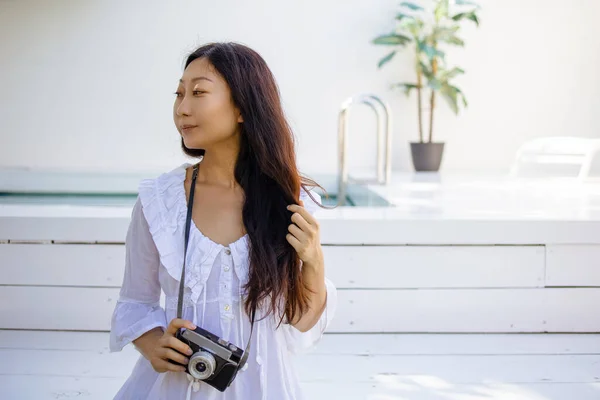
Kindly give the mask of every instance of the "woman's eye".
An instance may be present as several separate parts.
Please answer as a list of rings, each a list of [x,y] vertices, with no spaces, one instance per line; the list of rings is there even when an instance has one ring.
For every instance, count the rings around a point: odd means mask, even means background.
[[[205,93],[207,92],[205,91],[199,90],[195,90],[191,92],[196,96]],[[176,96],[177,97],[183,97],[183,93],[178,91],[174,93]]]

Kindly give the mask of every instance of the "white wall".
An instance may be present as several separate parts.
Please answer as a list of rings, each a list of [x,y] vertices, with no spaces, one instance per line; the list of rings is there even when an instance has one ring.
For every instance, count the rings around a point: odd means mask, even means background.
[[[177,1],[21,0],[0,2],[0,166],[30,166],[121,169],[168,168],[184,160],[180,152],[178,136],[171,119],[171,104],[185,54],[197,45],[210,40],[235,40],[249,45],[263,54],[279,81],[287,113],[298,137],[300,167],[306,172],[336,173],[337,114],[341,102],[351,95],[365,91],[375,93],[391,103],[394,113],[394,169],[407,170],[411,168],[407,142],[416,139],[415,100],[387,90],[392,82],[412,79],[407,59],[399,58],[379,72],[375,64],[387,50],[370,44],[372,38],[389,30],[399,0],[294,1],[268,0]],[[600,23],[600,3],[596,0],[501,0],[482,0],[482,28],[464,30],[467,46],[452,53],[450,58],[467,71],[460,83],[468,98],[471,107],[457,118],[442,104],[436,123],[436,139],[448,141],[443,170],[506,170],[518,146],[527,138],[546,135],[600,136]],[[371,130],[372,117],[363,109],[355,115],[350,157],[353,165],[373,165],[375,132]]]

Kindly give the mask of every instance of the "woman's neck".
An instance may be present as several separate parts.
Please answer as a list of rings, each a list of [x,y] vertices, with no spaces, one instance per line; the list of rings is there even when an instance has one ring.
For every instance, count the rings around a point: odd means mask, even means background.
[[[198,181],[206,184],[230,188],[234,188],[239,186],[235,178],[235,165],[237,160],[238,150],[229,145],[217,148],[207,149],[199,168],[198,177]]]

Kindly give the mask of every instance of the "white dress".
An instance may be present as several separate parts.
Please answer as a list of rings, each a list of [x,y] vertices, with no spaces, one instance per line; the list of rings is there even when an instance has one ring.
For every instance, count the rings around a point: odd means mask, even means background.
[[[126,254],[124,280],[111,322],[110,351],[117,351],[151,329],[159,326],[165,328],[176,315],[178,290],[183,260],[185,223],[187,207],[184,185],[187,163],[154,179],[143,180],[140,184],[138,198],[135,204],[126,238]],[[306,350],[315,345],[334,316],[337,300],[337,290],[330,280],[325,279],[327,291],[327,305],[319,321],[312,329],[303,333],[287,323],[276,329],[275,318],[267,318],[255,323],[248,363],[225,392],[221,392],[183,372],[156,373],[148,360],[140,356],[130,376],[114,399],[170,399],[212,399],[216,400],[263,399],[283,400],[302,399],[302,392],[291,359],[292,355]],[[249,239],[247,235],[228,246],[217,244],[201,233],[192,222],[187,257],[183,317],[242,348],[246,346],[250,331],[250,322],[242,304],[242,286],[247,282],[249,265],[248,252]],[[303,190],[300,195],[307,210],[313,214],[317,206]],[[165,295],[165,308],[160,305],[161,288]],[[317,200],[318,194],[312,193]]]

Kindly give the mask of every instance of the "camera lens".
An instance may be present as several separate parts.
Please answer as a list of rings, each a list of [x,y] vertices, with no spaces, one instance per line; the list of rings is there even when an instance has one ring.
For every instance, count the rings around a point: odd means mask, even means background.
[[[209,352],[204,350],[196,353],[190,358],[189,365],[189,371],[192,376],[197,379],[203,380],[208,378],[213,375],[216,368],[216,361],[213,355]]]

